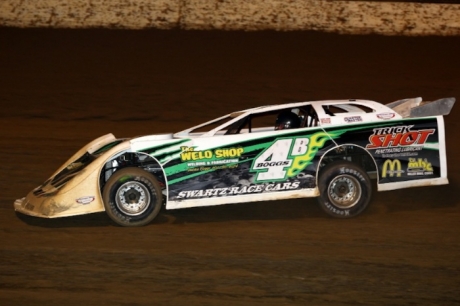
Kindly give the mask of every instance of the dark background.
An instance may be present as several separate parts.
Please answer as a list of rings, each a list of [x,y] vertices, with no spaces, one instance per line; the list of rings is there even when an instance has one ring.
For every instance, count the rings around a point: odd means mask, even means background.
[[[0,27],[0,158],[1,162],[0,187],[0,305],[139,305],[144,304],[185,305],[458,305],[460,281],[460,224],[458,138],[460,111],[458,104],[446,118],[446,132],[449,185],[417,188],[375,193],[371,207],[358,218],[343,220],[331,219],[317,207],[315,199],[251,203],[163,212],[152,224],[141,228],[115,227],[104,213],[59,219],[40,219],[16,215],[13,210],[13,202],[41,183],[74,152],[89,141],[108,132],[120,137],[177,131],[233,111],[259,105],[308,100],[347,98],[362,98],[388,103],[399,99],[420,96],[427,100],[460,95],[460,37],[419,37],[353,36],[307,32],[271,32],[164,31],[16,29]]]

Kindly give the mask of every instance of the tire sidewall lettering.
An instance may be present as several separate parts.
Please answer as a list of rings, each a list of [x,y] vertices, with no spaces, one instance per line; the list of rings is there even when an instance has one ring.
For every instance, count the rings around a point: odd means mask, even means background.
[[[327,209],[329,209],[330,212],[341,216],[349,216],[350,214],[350,209],[342,209],[338,208],[331,203],[327,201],[324,204]]]
[[[135,173],[129,173],[130,169],[123,170],[119,170],[116,172],[124,171],[120,173],[115,173],[113,179],[112,178],[107,181],[103,194],[106,211],[111,219],[120,225],[125,226],[132,226],[145,225],[152,220],[158,213],[161,208],[161,189],[157,183],[154,183],[155,178],[149,173],[137,168],[132,168],[134,172],[145,173],[145,175],[139,175]],[[139,215],[133,216],[125,214],[119,209],[116,203],[116,194],[121,185],[122,185],[128,182],[137,182],[147,188],[149,194],[150,192],[150,202],[147,209]]]
[[[344,161],[339,161],[326,166],[323,172],[321,172],[319,180],[318,179],[320,195],[318,198],[321,208],[330,215],[339,218],[349,218],[358,215],[366,209],[370,201],[371,191],[370,179],[368,177],[366,172],[350,162]],[[339,175],[348,175],[357,179],[361,189],[361,195],[359,200],[354,206],[343,208],[333,204],[329,199],[327,193],[329,182]]]
[[[340,170],[340,174],[349,174],[353,175],[357,178],[362,182],[365,182],[366,180],[362,174],[354,169],[343,167],[341,167]]]

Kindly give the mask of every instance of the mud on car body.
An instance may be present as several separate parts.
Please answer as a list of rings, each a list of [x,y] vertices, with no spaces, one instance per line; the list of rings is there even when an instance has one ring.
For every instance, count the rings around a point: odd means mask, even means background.
[[[445,98],[433,101],[424,101],[420,98],[411,98],[384,104],[368,100],[329,100],[300,102],[258,107],[232,113],[177,133],[151,135],[127,139],[117,139],[112,133],[102,136],[83,147],[42,184],[14,203],[15,210],[31,216],[51,218],[77,215],[105,211],[114,222],[123,226],[141,226],[150,223],[163,208],[171,209],[294,198],[317,197],[319,204],[325,212],[334,217],[345,218],[357,216],[365,210],[371,201],[373,183],[378,191],[411,187],[447,184],[446,146],[443,116],[448,115],[455,102],[455,98]]]

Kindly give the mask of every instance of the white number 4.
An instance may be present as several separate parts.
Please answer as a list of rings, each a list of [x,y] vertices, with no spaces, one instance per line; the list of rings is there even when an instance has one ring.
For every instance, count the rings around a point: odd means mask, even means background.
[[[252,170],[258,171],[256,178],[257,181],[269,181],[284,180],[286,177],[286,168],[290,167],[292,163],[291,157],[305,154],[307,152],[309,139],[307,138],[296,138],[293,144],[293,139],[278,139],[269,147],[258,155],[252,165]]]

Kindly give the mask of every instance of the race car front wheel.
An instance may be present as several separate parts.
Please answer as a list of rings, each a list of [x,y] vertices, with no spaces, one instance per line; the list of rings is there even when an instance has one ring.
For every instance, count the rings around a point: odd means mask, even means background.
[[[338,161],[325,166],[320,172],[318,183],[320,194],[318,200],[321,207],[325,212],[332,216],[340,218],[350,218],[358,215],[366,209],[370,202],[372,193],[372,188],[370,179],[366,172],[358,166],[348,161]]]
[[[103,198],[105,209],[109,217],[117,224],[123,226],[142,226],[151,222],[157,215],[161,209],[162,201],[162,194],[160,185],[153,175],[141,169],[132,167],[119,170],[114,173],[107,182],[103,191]]]

